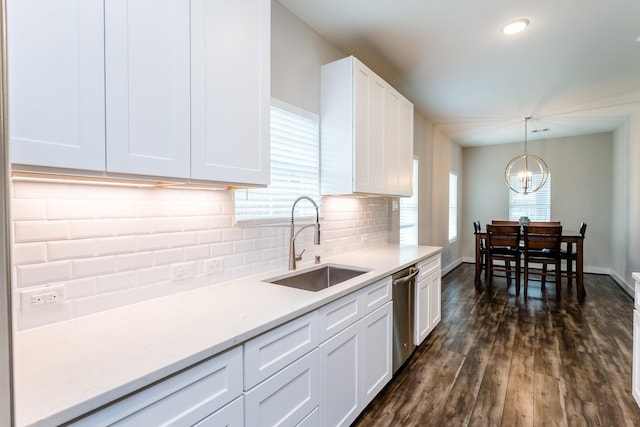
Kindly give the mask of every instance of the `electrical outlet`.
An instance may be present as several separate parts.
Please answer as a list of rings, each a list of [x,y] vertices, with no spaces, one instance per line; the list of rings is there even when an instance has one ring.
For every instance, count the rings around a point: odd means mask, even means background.
[[[171,265],[171,279],[175,281],[178,280],[182,280],[194,277],[196,269],[196,262],[186,262],[184,263],[175,264]]]
[[[59,306],[64,305],[65,300],[64,285],[57,285],[53,286],[41,287],[38,288],[21,291],[21,312],[29,312],[35,310],[42,310]]]
[[[223,259],[221,258],[213,258],[215,259],[211,259],[204,261],[204,271],[205,275],[211,275],[213,274],[222,272],[224,267],[223,266]]]

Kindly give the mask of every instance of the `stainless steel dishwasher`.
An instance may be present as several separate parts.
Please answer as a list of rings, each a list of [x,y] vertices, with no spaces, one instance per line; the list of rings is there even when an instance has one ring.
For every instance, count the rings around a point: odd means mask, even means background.
[[[414,334],[415,322],[415,279],[420,270],[412,266],[395,273],[392,277],[393,321],[393,339],[392,362],[392,369],[394,374],[400,368],[413,352],[415,348]]]

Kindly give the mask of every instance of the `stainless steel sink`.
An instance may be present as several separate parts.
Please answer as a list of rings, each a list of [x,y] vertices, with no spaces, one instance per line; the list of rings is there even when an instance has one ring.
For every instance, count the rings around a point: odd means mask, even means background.
[[[296,271],[280,276],[264,280],[266,282],[295,288],[310,291],[317,292],[363,274],[371,270],[362,268],[332,264],[328,264],[315,267],[300,271]]]

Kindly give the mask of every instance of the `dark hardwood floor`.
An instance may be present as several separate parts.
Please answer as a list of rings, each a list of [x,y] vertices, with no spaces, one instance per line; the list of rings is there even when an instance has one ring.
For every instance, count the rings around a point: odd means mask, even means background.
[[[355,426],[640,426],[640,411],[631,394],[633,301],[609,276],[585,274],[586,299],[582,302],[576,301],[575,286],[569,290],[564,278],[560,298],[556,298],[555,283],[547,284],[545,293],[541,291],[539,282],[530,282],[528,299],[516,298],[514,283],[508,290],[504,278],[494,278],[493,286],[478,293],[473,285],[474,265],[463,264],[442,278],[442,321],[387,386],[355,422]]]

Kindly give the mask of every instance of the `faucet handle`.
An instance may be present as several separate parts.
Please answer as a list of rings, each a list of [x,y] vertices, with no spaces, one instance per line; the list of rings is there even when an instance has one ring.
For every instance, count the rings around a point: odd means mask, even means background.
[[[295,256],[295,260],[298,261],[302,260],[302,256],[306,249],[304,249],[300,252],[301,253]]]

